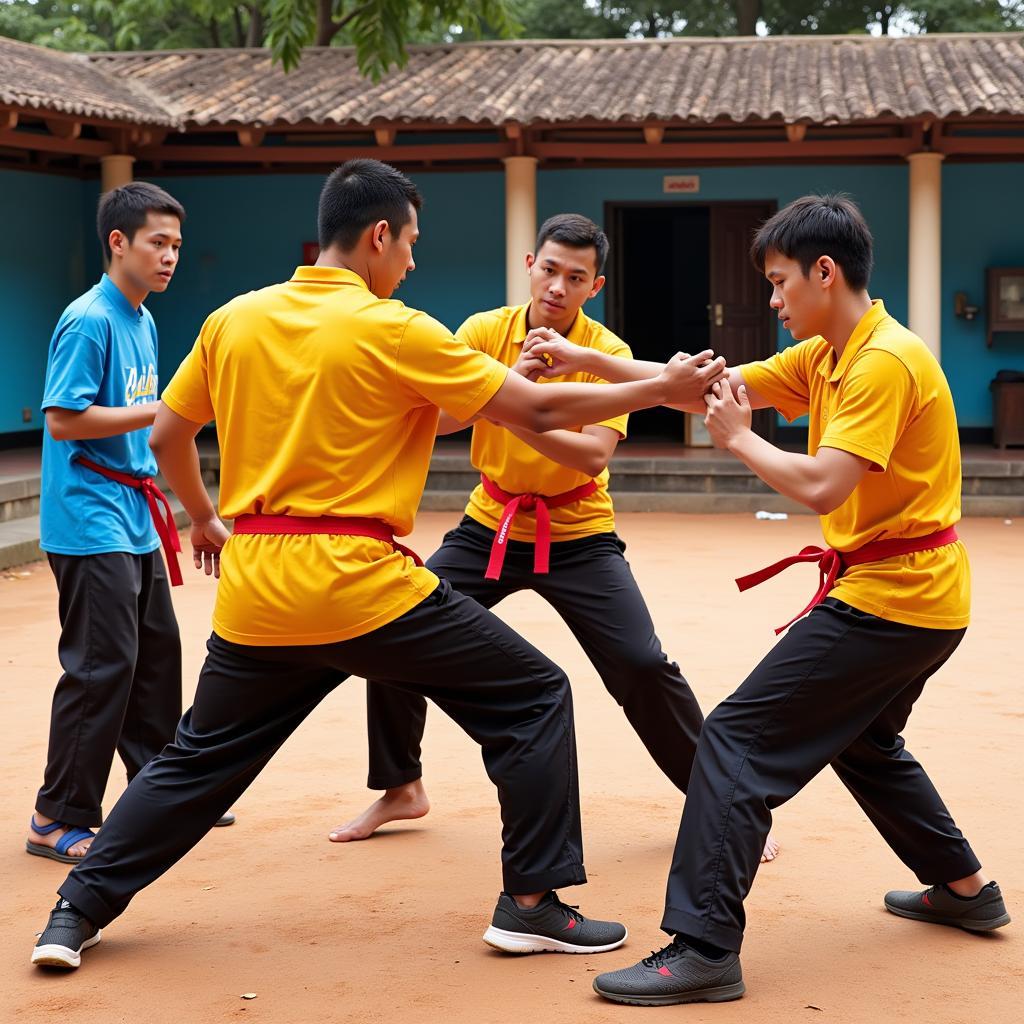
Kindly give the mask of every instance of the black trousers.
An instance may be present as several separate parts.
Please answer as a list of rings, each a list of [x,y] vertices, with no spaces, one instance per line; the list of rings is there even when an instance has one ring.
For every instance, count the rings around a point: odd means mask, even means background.
[[[743,902],[751,887],[771,821],[771,811],[792,797],[827,765],[833,769],[897,856],[927,885],[959,879],[978,871],[980,864],[923,769],[905,747],[901,733],[927,679],[942,666],[958,646],[966,630],[934,630],[892,623],[830,598],[793,626],[734,693],[709,715],[701,735],[668,882],[663,929],[739,952],[745,923]]]
[[[665,657],[645,603],[623,554],[626,546],[613,532],[552,544],[550,573],[537,575],[533,571],[533,544],[510,541],[500,581],[483,579],[495,533],[466,516],[449,534],[426,564],[457,591],[490,608],[512,593],[531,589],[545,599],[565,621],[659,767],[685,793],[703,716],[695,697],[677,665]],[[422,774],[420,757],[427,703],[421,696],[382,685],[377,672],[367,686],[370,771],[367,786],[382,790],[417,780]]]
[[[140,555],[120,552],[85,556],[47,555],[58,586],[61,631],[58,653],[64,671],[56,687],[52,704],[47,764],[35,807],[43,814],[72,826],[95,827],[103,824],[102,799],[116,749],[131,780],[173,737],[182,708],[180,639],[161,552]]]
[[[584,882],[573,720],[568,679],[555,665],[492,614],[442,581],[433,594],[400,618],[368,634],[342,642],[314,646],[244,647],[212,635],[193,706],[180,721],[175,739],[135,777],[111,813],[82,863],[76,866],[58,891],[97,925],[103,926],[125,909],[132,897],[186,854],[240,796],[298,725],[348,675],[381,674],[391,685],[429,696],[481,745],[486,771],[498,790],[502,819],[504,887],[509,893],[524,894]]]

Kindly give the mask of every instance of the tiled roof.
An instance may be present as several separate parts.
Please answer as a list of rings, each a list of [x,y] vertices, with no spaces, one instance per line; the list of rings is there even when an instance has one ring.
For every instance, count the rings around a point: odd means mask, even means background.
[[[107,120],[174,126],[180,120],[167,98],[151,96],[145,86],[121,75],[114,70],[89,62],[77,56],[0,37],[0,104],[21,108],[37,109],[42,112],[70,114]]]
[[[891,38],[790,36],[770,38],[495,42],[411,48],[408,64],[374,83],[359,76],[351,48],[308,49],[298,69],[286,75],[265,50],[213,50],[94,54],[75,57],[0,39],[0,102],[109,118],[185,126],[273,124],[368,125],[373,123],[472,124],[660,121],[699,124],[721,121],[853,122],[892,118],[1024,115],[1024,33]]]
[[[112,55],[92,58],[93,64],[145,84],[178,106],[193,124],[263,123],[369,124],[375,121],[495,124],[549,122],[654,120],[699,123],[721,120],[854,121],[893,117],[1005,114],[1024,115],[1024,34],[897,37],[893,38],[813,36],[703,40],[687,39],[620,41],[520,41],[412,48],[408,64],[375,84],[359,77],[351,49],[309,49],[297,70],[287,75],[262,51],[240,50]]]

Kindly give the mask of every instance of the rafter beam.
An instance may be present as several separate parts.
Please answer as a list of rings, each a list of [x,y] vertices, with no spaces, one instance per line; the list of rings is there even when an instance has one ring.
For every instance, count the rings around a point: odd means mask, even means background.
[[[0,111],[0,130],[12,130],[17,126],[19,118],[19,111],[11,110]]]
[[[265,137],[265,130],[253,127],[242,127],[237,130],[237,136],[240,146],[247,147],[257,147],[261,145]]]
[[[663,160],[669,162],[687,162],[704,159],[712,160],[729,159],[792,159],[794,151],[790,142],[736,142],[665,143],[656,146],[645,143],[601,143],[537,142],[530,147],[530,153],[544,159],[582,159],[590,161],[640,161]],[[843,158],[904,157],[914,150],[914,142],[910,138],[890,138],[877,139],[820,141],[816,140],[801,142],[799,153],[802,158]]]
[[[662,144],[664,138],[665,130],[664,126],[657,124],[652,123],[643,125],[643,134],[645,143],[652,146],[656,146]]]
[[[0,146],[34,151],[93,156],[107,155],[115,152],[114,146],[109,141],[85,139],[63,139],[44,134],[19,131],[0,130]]]
[[[984,137],[969,137],[944,135],[938,138],[933,135],[932,142],[932,151],[948,155],[1007,156],[1024,157],[1024,136]]]
[[[74,140],[78,139],[81,133],[81,122],[76,120],[71,120],[47,118],[44,122],[48,131],[54,136],[61,139]]]
[[[494,161],[513,155],[513,147],[507,143],[478,143],[480,144],[448,145],[440,144],[380,147],[360,146],[277,146],[262,149],[226,146],[165,145],[139,148],[136,155],[140,160],[161,160],[167,162],[212,163],[260,163],[269,159],[276,164],[301,164],[340,163],[356,157],[370,157],[389,162],[417,163],[432,160],[440,162],[478,160]]]
[[[786,134],[788,142],[794,144],[803,142],[806,136],[807,126],[805,123],[792,123],[786,125]]]
[[[374,129],[375,141],[378,147],[387,148],[394,146],[397,132],[393,127],[378,127]]]

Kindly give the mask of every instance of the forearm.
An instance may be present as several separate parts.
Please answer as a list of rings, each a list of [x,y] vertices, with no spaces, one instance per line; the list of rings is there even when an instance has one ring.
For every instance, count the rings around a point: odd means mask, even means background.
[[[813,456],[782,451],[748,429],[741,432],[728,444],[728,449],[760,478],[777,492],[802,504],[820,515],[832,510],[829,503],[827,471]]]
[[[606,467],[605,448],[599,439],[590,435],[564,429],[556,429],[541,434],[521,427],[507,426],[510,432],[539,453],[559,464],[591,476],[596,476]]]
[[[202,479],[199,456],[194,438],[175,437],[164,440],[155,433],[150,440],[150,446],[155,455],[160,469],[169,487],[181,502],[193,523],[205,523],[215,518],[216,512]]]
[[[55,440],[89,440],[116,436],[152,426],[159,402],[152,402],[128,407],[109,407],[92,405],[80,411],[51,407],[46,410],[46,423],[48,431]]]
[[[612,383],[620,383],[647,380],[658,376],[664,369],[665,364],[641,360],[626,359],[601,352],[592,351],[592,365],[588,365],[587,371]],[[679,411],[703,415],[705,411],[703,399],[699,398],[688,404],[670,404],[665,407]]]
[[[611,383],[625,383],[650,379],[656,377],[664,370],[665,364],[641,360],[628,359],[591,349],[586,349],[587,361],[586,371]]]
[[[601,422],[628,413],[662,404],[666,398],[666,386],[660,377],[635,382],[602,385],[567,383],[530,385],[535,391],[531,396],[532,402],[520,411],[517,407],[504,415],[503,420],[536,432],[546,432],[554,429]]]

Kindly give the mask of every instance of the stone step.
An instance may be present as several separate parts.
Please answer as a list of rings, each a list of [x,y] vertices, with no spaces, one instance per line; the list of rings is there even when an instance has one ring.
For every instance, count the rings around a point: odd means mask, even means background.
[[[45,554],[39,547],[40,530],[38,514],[0,522],[0,571],[45,558]],[[178,529],[188,526],[189,519],[180,503],[173,495],[169,495],[169,499]],[[214,486],[210,492],[216,501],[217,490]],[[183,557],[190,557],[190,552],[185,552]]]
[[[613,460],[611,488],[617,508],[624,512],[650,511],[700,514],[774,512],[809,514],[804,508],[773,492],[739,462],[716,453],[702,454],[689,451],[682,457],[619,455]],[[964,453],[963,514],[969,516],[1024,518],[1024,459],[998,458],[984,450],[981,454]],[[0,476],[0,569],[38,559],[40,480],[38,474],[27,470],[21,475]],[[446,451],[442,446],[433,458],[421,507],[426,510],[462,511],[468,495],[479,479],[466,450]],[[219,453],[207,445],[199,453],[204,482],[215,492],[219,476]]]

